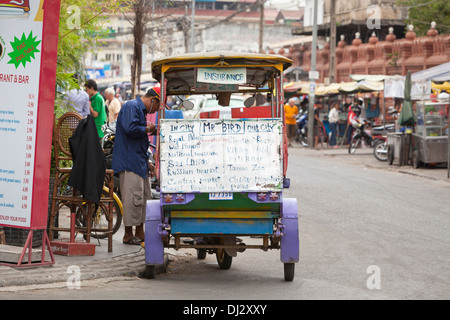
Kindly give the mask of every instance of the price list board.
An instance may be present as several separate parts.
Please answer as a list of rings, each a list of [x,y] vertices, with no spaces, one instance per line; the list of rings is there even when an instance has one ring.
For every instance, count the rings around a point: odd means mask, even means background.
[[[254,120],[222,120],[213,119],[200,121],[178,120],[161,120],[160,138],[161,148],[160,168],[162,192],[239,192],[262,191],[280,191],[282,187],[282,156],[281,151],[283,127],[281,121],[268,119]]]
[[[0,0],[0,197],[0,225],[27,228],[37,228],[46,226],[48,199],[48,187],[50,164],[51,137],[52,135],[56,64],[57,36],[59,21],[59,1],[36,0],[16,1]]]

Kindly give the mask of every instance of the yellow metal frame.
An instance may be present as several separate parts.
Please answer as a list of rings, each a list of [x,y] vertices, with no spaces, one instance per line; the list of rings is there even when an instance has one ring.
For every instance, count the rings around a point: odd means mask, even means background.
[[[120,199],[116,193],[114,191],[113,193],[113,197],[115,201],[116,201],[119,206],[121,214],[123,215],[123,205]],[[109,188],[105,186],[103,186],[103,191],[106,191],[104,192],[109,193]]]
[[[250,68],[256,68],[256,67],[260,68],[269,67],[276,68],[278,71],[283,72],[283,67],[282,63],[274,64],[266,64],[260,65],[254,66],[256,65],[242,64],[234,64],[220,65],[202,64],[196,65],[186,64],[188,65],[180,64],[172,64],[168,63],[170,64],[163,64],[161,68],[162,73],[166,73],[169,69],[174,67],[181,68],[199,68],[203,67],[226,68],[237,68],[241,67]]]

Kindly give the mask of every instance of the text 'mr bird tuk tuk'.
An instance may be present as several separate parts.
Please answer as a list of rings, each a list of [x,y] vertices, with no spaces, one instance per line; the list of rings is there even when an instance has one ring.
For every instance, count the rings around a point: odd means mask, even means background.
[[[217,110],[202,113],[198,119],[175,119],[168,117],[164,108],[160,109],[157,139],[156,163],[160,182],[160,200],[148,200],[145,230],[145,246],[146,278],[155,277],[155,265],[162,264],[164,259],[164,248],[196,248],[198,259],[204,259],[208,253],[215,254],[220,269],[230,269],[233,257],[247,249],[280,249],[280,261],[284,264],[284,279],[291,282],[294,277],[295,263],[299,262],[299,238],[297,204],[296,199],[283,197],[283,188],[289,188],[289,180],[286,176],[287,164],[287,148],[283,104],[283,71],[291,65],[291,60],[278,55],[252,54],[233,52],[210,52],[179,55],[156,60],[152,64],[152,75],[161,84],[161,102],[168,96],[189,97],[195,95],[208,95],[217,98]],[[241,107],[228,107],[231,94],[248,96]],[[186,99],[182,104],[187,110],[194,105]],[[253,242],[257,240],[259,244],[244,244],[246,237]]]

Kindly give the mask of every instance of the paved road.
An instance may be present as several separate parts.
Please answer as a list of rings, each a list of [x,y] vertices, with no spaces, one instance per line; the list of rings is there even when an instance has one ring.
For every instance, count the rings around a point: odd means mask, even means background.
[[[299,205],[301,260],[297,265],[294,282],[283,282],[283,270],[278,251],[265,252],[248,250],[234,259],[230,270],[219,270],[213,255],[202,261],[197,260],[194,251],[184,250],[171,257],[168,273],[159,275],[155,280],[140,279],[136,277],[105,279],[83,282],[80,290],[68,290],[64,284],[61,289],[0,293],[0,298],[19,299],[88,299],[92,298],[117,299],[256,299],[448,299],[450,295],[450,272],[448,268],[450,260],[450,213],[450,183],[439,176],[447,174],[441,169],[418,176],[408,168],[390,167],[374,159],[369,150],[362,150],[351,156],[341,151],[316,151],[297,147],[290,149],[289,172],[291,179],[291,188],[285,192],[285,197],[297,197]],[[246,243],[259,239],[245,239]]]

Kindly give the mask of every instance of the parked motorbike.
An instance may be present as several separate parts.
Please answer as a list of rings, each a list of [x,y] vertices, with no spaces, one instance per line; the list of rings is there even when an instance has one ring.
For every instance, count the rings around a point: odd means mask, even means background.
[[[355,131],[350,143],[348,151],[350,154],[354,154],[356,150],[356,149],[360,147],[362,143],[363,140],[367,146],[369,146],[373,147],[374,140],[370,134],[366,131],[366,129],[369,125],[368,121],[367,121],[363,119],[357,119],[358,123],[355,129]]]
[[[373,152],[376,159],[380,161],[387,161],[387,134],[394,131],[394,124],[386,124],[388,125],[376,126],[378,127],[373,127],[372,136],[375,141],[373,145]]]
[[[308,112],[307,110],[303,111],[303,109],[296,117],[297,130],[296,137],[296,141],[300,143],[304,146],[308,146],[307,141],[308,129],[307,125],[308,121]]]
[[[106,156],[111,155],[111,160],[112,158],[112,154],[113,150],[114,142],[116,127],[116,121],[115,121],[111,123],[108,123],[102,126],[102,130],[104,134],[104,136],[101,140],[101,146],[104,151],[105,155]]]

